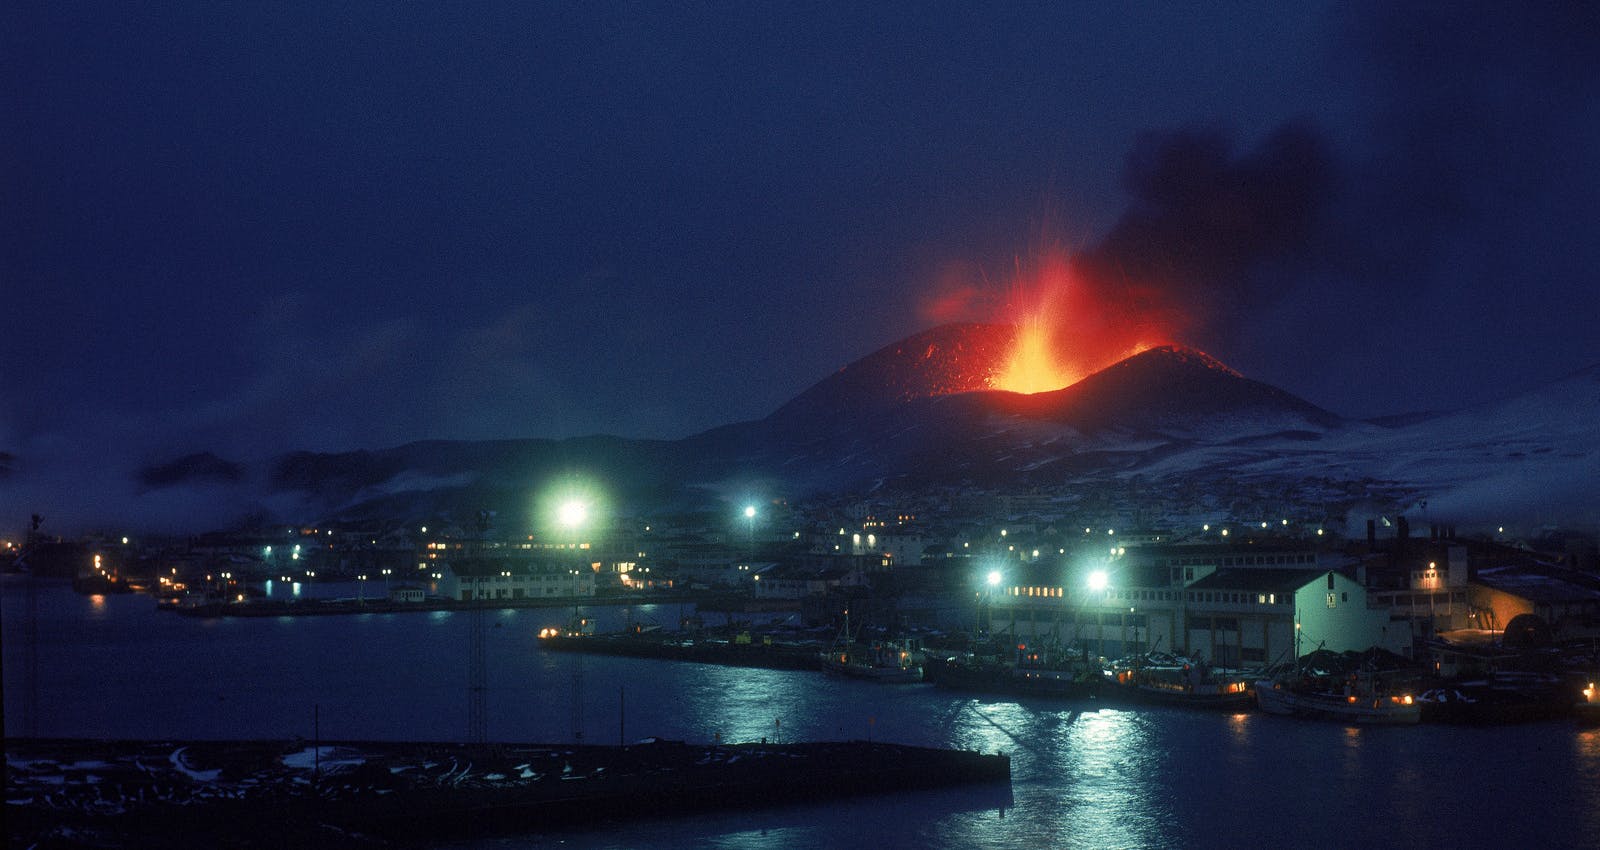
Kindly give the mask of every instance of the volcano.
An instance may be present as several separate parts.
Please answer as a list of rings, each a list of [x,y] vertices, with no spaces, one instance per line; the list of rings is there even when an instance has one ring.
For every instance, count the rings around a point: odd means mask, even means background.
[[[292,520],[472,516],[485,509],[513,518],[526,514],[530,484],[576,474],[601,482],[616,502],[639,511],[720,506],[725,494],[758,492],[797,499],[820,493],[857,494],[882,486],[1076,489],[1122,480],[1177,483],[1187,493],[1259,483],[1274,489],[1310,480],[1357,482],[1364,494],[1374,479],[1431,493],[1438,499],[1475,481],[1512,478],[1533,460],[1591,458],[1600,440],[1593,417],[1581,417],[1560,434],[1531,433],[1526,423],[1551,421],[1551,410],[1592,410],[1593,378],[1557,385],[1526,402],[1397,424],[1348,420],[1271,385],[1250,379],[1198,350],[1168,344],[1122,359],[1063,389],[1027,394],[991,389],[991,380],[1015,341],[1016,330],[1007,325],[951,324],[929,329],[872,352],[819,381],[761,420],[730,424],[676,441],[592,437],[566,440],[428,441],[382,450],[336,453],[296,452],[278,458],[265,472],[202,482],[214,489],[268,481],[262,512]]]
[[[1170,345],[1153,348],[1123,360],[1062,390],[1028,395],[1000,394],[992,401],[996,409],[1028,418],[1056,421],[1088,433],[1110,429],[1149,430],[1172,428],[1184,431],[1249,428],[1251,422],[1285,424],[1314,429],[1340,428],[1344,419],[1276,387],[1247,378],[1204,352],[1183,346]]]
[[[805,422],[819,417],[836,418],[842,415],[880,412],[920,398],[986,390],[1014,343],[1017,328],[1005,324],[950,323],[912,335],[856,360],[801,393],[766,419],[768,423]]]
[[[1041,482],[1069,467],[1072,475],[1126,470],[1199,441],[1256,440],[1289,433],[1303,435],[1341,427],[1342,419],[1282,390],[1248,379],[1198,350],[1174,346],[1151,348],[1057,391],[1022,394],[988,388],[1009,355],[1017,330],[1007,325],[964,323],[938,326],[873,351],[818,382],[761,420],[732,424],[673,442],[599,438],[471,443],[432,441],[378,451],[331,454],[300,452],[285,456],[270,473],[277,490],[301,494],[339,514],[362,504],[361,514],[407,510],[450,492],[460,501],[497,502],[524,497],[518,488],[566,470],[582,469],[646,500],[750,487],[796,494],[849,490],[874,481],[903,480],[921,483],[1000,479],[1020,471]]]
[[[1198,349],[1175,345],[1159,346],[1126,358],[1062,390],[1025,394],[991,389],[991,378],[1004,366],[1018,332],[1011,325],[946,324],[881,348],[814,385],[762,421],[765,438],[809,439],[856,431],[886,417],[905,423],[906,416],[959,411],[962,418],[994,415],[1061,424],[1088,434],[1113,430],[1136,431],[1170,428],[1181,431],[1214,430],[1210,424],[1249,429],[1251,421],[1320,429],[1339,427],[1343,419],[1280,389],[1249,379]],[[931,405],[925,400],[956,395],[972,396],[961,402]]]

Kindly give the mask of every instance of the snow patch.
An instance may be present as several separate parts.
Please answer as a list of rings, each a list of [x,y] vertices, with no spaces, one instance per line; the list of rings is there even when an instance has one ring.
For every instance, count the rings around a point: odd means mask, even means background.
[[[197,770],[192,768],[182,756],[188,747],[180,747],[169,756],[169,762],[179,771],[187,776],[192,780],[200,782],[215,782],[221,775],[221,769],[205,770]]]

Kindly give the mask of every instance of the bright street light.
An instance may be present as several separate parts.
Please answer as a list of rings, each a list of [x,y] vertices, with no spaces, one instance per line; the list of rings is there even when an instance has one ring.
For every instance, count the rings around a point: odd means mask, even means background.
[[[563,503],[558,510],[558,520],[564,527],[574,528],[583,524],[587,520],[588,510],[586,503],[576,500],[572,500]]]
[[[1087,582],[1090,590],[1096,592],[1104,591],[1107,588],[1109,580],[1108,574],[1102,570],[1095,570],[1089,574]]]
[[[743,516],[747,519],[753,519],[756,515],[756,508],[752,505],[747,505],[743,510]]]
[[[1000,571],[990,571],[987,575],[986,579],[987,583],[991,588],[996,587],[1000,584],[1002,577]]]

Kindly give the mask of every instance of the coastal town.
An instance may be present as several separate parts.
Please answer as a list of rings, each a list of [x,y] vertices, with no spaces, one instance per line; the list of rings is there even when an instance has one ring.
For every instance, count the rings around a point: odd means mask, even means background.
[[[1217,705],[1250,707],[1252,694],[1315,670],[1321,689],[1355,700],[1371,674],[1388,679],[1377,696],[1403,698],[1402,723],[1422,716],[1486,723],[1566,714],[1585,703],[1600,662],[1600,577],[1593,538],[1501,526],[1464,532],[1451,522],[1400,514],[1311,519],[1304,512],[1255,510],[1158,525],[1137,509],[1092,512],[1041,493],[970,493],[801,504],[754,500],[725,509],[645,518],[600,515],[580,499],[562,503],[536,533],[510,533],[486,513],[465,524],[445,518],[401,524],[277,527],[168,539],[102,534],[69,539],[50,536],[40,516],[22,540],[4,542],[8,570],[69,579],[81,594],[143,592],[173,615],[225,617],[524,608],[548,608],[549,622],[538,635],[547,649],[782,668],[822,669],[971,688],[1104,697],[1119,691],[1157,696],[1219,690]],[[696,613],[679,621],[630,622],[626,633],[596,634],[586,608],[693,601]]]

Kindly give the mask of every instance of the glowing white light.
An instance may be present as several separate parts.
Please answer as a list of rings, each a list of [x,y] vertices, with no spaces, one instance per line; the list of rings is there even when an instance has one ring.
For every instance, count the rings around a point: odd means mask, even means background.
[[[752,505],[747,505],[743,510],[744,517],[748,519],[753,519],[756,515],[756,508]]]
[[[1002,577],[1000,571],[990,571],[987,575],[986,579],[987,583],[990,587],[995,587],[1000,584]]]
[[[586,504],[580,501],[573,500],[562,503],[558,510],[558,520],[561,525],[571,529],[581,525],[588,519],[588,509]]]
[[[1097,570],[1090,573],[1088,577],[1087,583],[1090,590],[1097,592],[1105,590],[1108,585],[1109,578],[1106,572],[1101,570]]]

